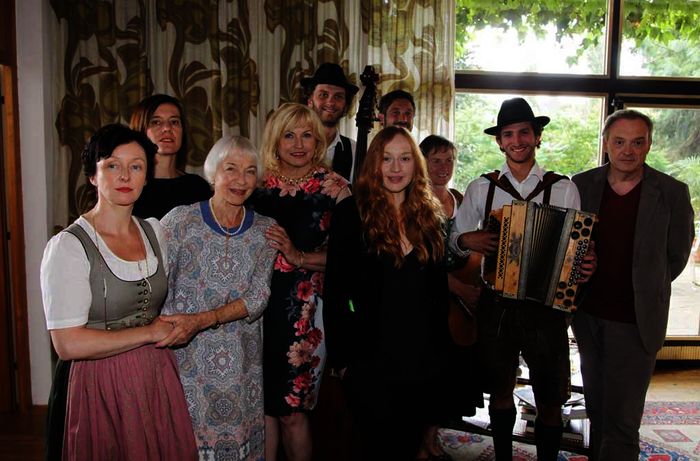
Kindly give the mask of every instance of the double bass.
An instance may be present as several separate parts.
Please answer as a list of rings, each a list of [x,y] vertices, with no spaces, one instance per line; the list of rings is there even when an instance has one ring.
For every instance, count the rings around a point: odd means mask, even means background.
[[[359,175],[365,158],[368,145],[367,141],[369,132],[371,131],[373,124],[377,119],[374,110],[376,105],[377,85],[379,76],[371,65],[367,65],[360,77],[360,79],[364,87],[364,91],[359,103],[358,111],[356,117],[356,125],[358,128],[356,143],[354,171],[352,180],[353,184]]]

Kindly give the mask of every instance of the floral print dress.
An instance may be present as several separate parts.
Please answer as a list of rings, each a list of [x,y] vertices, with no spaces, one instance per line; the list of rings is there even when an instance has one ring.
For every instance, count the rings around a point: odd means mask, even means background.
[[[322,316],[322,293],[324,273],[298,268],[279,253],[275,261],[271,285],[271,294],[264,315],[263,362],[265,413],[271,416],[287,415],[295,412],[312,410],[315,406],[325,359],[325,346]],[[294,185],[286,183],[272,173],[266,175],[262,186],[251,196],[250,203],[256,212],[274,218],[285,230],[296,248],[307,253],[325,249],[332,210],[336,200],[321,187],[329,171],[318,167],[308,179]]]

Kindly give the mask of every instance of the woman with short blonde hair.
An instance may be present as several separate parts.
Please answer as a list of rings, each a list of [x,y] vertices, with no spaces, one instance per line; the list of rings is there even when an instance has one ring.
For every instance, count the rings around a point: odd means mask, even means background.
[[[271,117],[265,127],[262,139],[261,154],[264,171],[280,171],[280,159],[278,151],[278,141],[282,138],[285,131],[292,127],[308,126],[309,130],[316,142],[310,161],[310,165],[327,168],[325,160],[326,148],[326,142],[321,121],[311,108],[297,103],[285,103],[278,108]]]

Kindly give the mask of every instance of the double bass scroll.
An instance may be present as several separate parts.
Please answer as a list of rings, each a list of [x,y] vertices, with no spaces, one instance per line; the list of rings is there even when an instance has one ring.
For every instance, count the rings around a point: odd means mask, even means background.
[[[367,65],[364,70],[360,78],[364,88],[363,94],[359,102],[358,111],[356,117],[356,125],[358,129],[356,144],[355,157],[352,182],[354,183],[356,179],[359,175],[365,158],[368,145],[367,141],[368,135],[372,128],[373,122],[377,120],[374,110],[376,105],[376,99],[377,91],[376,86],[379,79],[379,76],[371,65]]]

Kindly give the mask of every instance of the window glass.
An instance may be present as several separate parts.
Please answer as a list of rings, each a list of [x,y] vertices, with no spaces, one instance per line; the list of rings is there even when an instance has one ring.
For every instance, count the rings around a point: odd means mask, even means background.
[[[700,3],[693,0],[633,0],[623,2],[622,18],[623,16],[620,61],[620,75],[627,76],[677,77],[700,78]]]
[[[698,210],[700,210],[700,109],[687,109],[648,107],[628,105],[625,107],[636,109],[650,116],[654,123],[652,146],[647,158],[648,164],[686,183],[689,187],[691,202],[698,218]],[[686,269],[672,284],[672,293],[669,320],[667,331],[668,336],[687,336],[700,334],[700,256],[699,243],[695,240]],[[695,221],[696,237],[700,229],[700,221]]]
[[[543,96],[525,96],[536,116],[543,115],[550,117],[551,121],[543,131],[541,147],[537,152],[536,157],[539,164],[546,169],[569,175],[597,166],[600,149],[600,131],[603,103],[603,97]],[[464,191],[469,181],[486,172],[499,168],[505,160],[495,141],[494,137],[484,133],[483,130],[496,124],[496,118],[501,104],[504,100],[521,95],[477,93],[465,93],[461,92],[456,94],[455,119],[455,136],[454,140],[458,153],[458,161],[453,179],[456,189]]]
[[[475,71],[521,72],[568,74],[604,74],[607,0],[531,2],[475,2],[471,0],[457,0],[455,59],[456,70]]]

